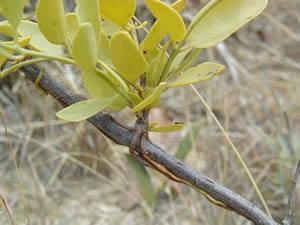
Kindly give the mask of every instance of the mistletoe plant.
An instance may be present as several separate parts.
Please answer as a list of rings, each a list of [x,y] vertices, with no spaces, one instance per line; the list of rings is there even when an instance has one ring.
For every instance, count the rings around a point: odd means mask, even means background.
[[[222,72],[225,66],[211,62],[206,62],[193,66],[202,49],[210,47],[222,41],[245,24],[261,13],[266,6],[268,0],[212,0],[196,15],[187,29],[180,13],[185,9],[186,0],[178,0],[170,5],[158,0],[144,0],[145,5],[156,19],[155,23],[147,31],[147,21],[141,21],[134,16],[136,8],[136,0],[75,0],[76,8],[74,12],[65,12],[63,0],[38,0],[34,16],[27,18],[22,13],[27,0],[0,0],[1,13],[6,20],[0,22],[0,65],[4,68],[1,72],[0,79],[24,66],[54,60],[64,64],[70,64],[80,69],[82,82],[89,95],[89,99],[72,105],[57,113],[58,118],[73,122],[84,120],[103,110],[119,111],[127,107],[135,113],[139,122],[143,124],[142,132],[154,131],[159,132],[166,132],[180,130],[183,125],[179,123],[164,126],[160,126],[157,122],[149,123],[147,117],[149,110],[160,105],[160,96],[169,89],[181,87],[211,79]],[[145,39],[141,40],[141,33],[146,31]]]

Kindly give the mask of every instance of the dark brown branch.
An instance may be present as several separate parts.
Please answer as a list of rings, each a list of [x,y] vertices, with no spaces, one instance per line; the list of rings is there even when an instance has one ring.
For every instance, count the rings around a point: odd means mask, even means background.
[[[174,175],[191,184],[197,188],[210,195],[214,199],[226,205],[226,207],[251,221],[255,224],[260,225],[276,225],[280,224],[276,222],[255,205],[246,199],[229,189],[218,184],[211,179],[196,171],[187,165],[168,154],[163,150],[148,140],[144,139],[142,145],[151,159],[163,166]],[[126,146],[130,146],[134,133],[135,132],[118,123],[112,116],[100,113],[87,120],[108,137],[118,144]],[[67,106],[82,100],[86,98],[79,95],[76,95],[68,90],[62,85],[53,79],[46,72],[40,81],[39,85],[43,90],[51,95],[64,106]],[[37,68],[30,66],[22,69],[22,70],[27,78],[34,83],[38,77],[40,72]]]

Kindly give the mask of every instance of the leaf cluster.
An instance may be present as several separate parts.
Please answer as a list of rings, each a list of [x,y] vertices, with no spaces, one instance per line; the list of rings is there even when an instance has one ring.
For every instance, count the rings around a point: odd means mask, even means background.
[[[89,95],[89,99],[70,106],[56,114],[59,118],[70,121],[80,121],[86,119],[103,110],[119,111],[127,107],[131,109],[138,117],[144,112],[160,105],[160,97],[166,91],[172,88],[181,87],[211,79],[223,71],[224,66],[213,62],[206,62],[193,66],[202,49],[210,47],[222,41],[263,11],[267,4],[267,0],[212,0],[198,12],[191,23],[187,27],[181,15],[186,6],[186,0],[178,0],[169,5],[159,0],[144,0],[144,3],[156,20],[149,30],[145,29],[148,21],[141,21],[135,17],[136,5],[136,0],[76,0],[76,11],[66,13],[62,0],[38,0],[34,14],[34,19],[25,19],[23,13],[27,0],[0,0],[0,11],[6,20],[0,23],[0,33],[7,38],[0,40],[0,63],[1,67],[6,61],[10,65],[1,71],[0,78],[5,76],[17,70],[21,67],[39,62],[55,60],[64,64],[71,64],[80,69],[82,82]],[[159,132],[165,132],[174,131],[182,128],[182,124],[177,124],[161,127],[156,123],[151,123],[148,129]],[[144,30],[148,31],[145,38],[140,40],[140,33]]]

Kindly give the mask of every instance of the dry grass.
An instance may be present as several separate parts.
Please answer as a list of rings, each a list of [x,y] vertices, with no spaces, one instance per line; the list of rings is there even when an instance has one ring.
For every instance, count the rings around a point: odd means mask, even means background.
[[[7,81],[0,85],[0,108],[4,117],[17,161],[24,193],[20,188],[18,176],[9,144],[9,139],[2,124],[0,126],[0,198],[4,199],[14,221],[19,225],[26,224],[26,211],[23,206],[28,210],[31,224],[50,225],[78,224],[82,225],[115,224],[170,224],[177,225],[199,224],[240,225],[249,223],[234,214],[212,206],[198,193],[183,186],[169,182],[163,186],[166,179],[155,173],[151,173],[157,189],[163,188],[159,195],[159,206],[153,210],[148,207],[138,191],[136,181],[128,168],[124,155],[127,150],[113,144],[87,123],[73,124],[63,124],[55,119],[55,113],[60,107],[49,97],[45,96],[37,90],[21,76],[15,76],[11,86]],[[265,13],[224,43],[206,51],[205,55],[208,59],[225,63],[228,69],[218,79],[196,86],[223,125],[245,160],[275,217],[281,218],[287,200],[290,183],[296,162],[300,157],[300,105],[299,101],[300,89],[296,88],[300,85],[300,51],[299,14],[300,2],[296,0],[278,0],[271,1]],[[152,117],[166,121],[186,121],[188,125],[197,123],[202,126],[193,151],[187,158],[187,163],[203,173],[259,204],[259,200],[233,151],[213,120],[190,88],[177,90],[164,96],[164,105],[161,110],[156,110]],[[153,137],[157,142],[169,149],[171,153],[175,152],[179,134]],[[64,80],[59,74],[64,69],[71,73],[70,69],[52,65],[59,79]],[[10,224],[4,210],[0,212],[0,224]],[[125,112],[117,116],[132,122],[131,114]],[[300,216],[299,209],[295,213],[295,221],[299,221]],[[189,19],[192,8],[184,14]]]

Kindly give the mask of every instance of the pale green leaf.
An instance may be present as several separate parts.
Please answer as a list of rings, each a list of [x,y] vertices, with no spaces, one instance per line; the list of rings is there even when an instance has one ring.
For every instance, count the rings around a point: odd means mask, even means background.
[[[71,122],[78,122],[89,118],[102,111],[106,108],[115,100],[116,96],[106,99],[97,98],[95,99],[91,99],[79,102],[72,105],[62,110],[55,115],[61,119]]]
[[[161,42],[164,38],[164,37],[167,33],[167,32],[164,26],[160,20],[157,20],[153,25],[149,31],[146,37],[141,45],[143,50],[144,51],[148,51],[156,48]],[[178,0],[172,4],[171,7],[179,13],[183,10],[186,4],[186,0]]]
[[[80,26],[78,18],[76,13],[68,13],[66,14],[67,28],[67,35],[70,42],[72,43],[78,31]]]
[[[123,97],[119,95],[115,87],[103,76],[101,76],[91,72],[83,71],[82,74],[82,78],[83,84],[91,98],[97,98],[106,99],[111,97],[112,96],[117,96],[112,104],[110,104],[107,108],[107,109],[115,111],[123,110],[122,109],[127,106],[127,102]]]
[[[191,68],[182,73],[179,77],[172,82],[168,84],[168,87],[172,87],[170,88],[184,86],[195,83],[208,80],[215,76],[219,74],[224,70],[224,66],[223,65],[210,62],[206,62],[208,63],[203,63],[197,66]]]
[[[77,8],[77,12],[80,24],[86,23],[90,23],[92,26],[94,30],[96,37],[97,41],[98,39],[98,35],[100,34],[101,26],[100,12],[99,1],[97,0],[76,0]]]
[[[67,25],[65,14],[63,1],[61,0],[39,0],[36,7],[36,17],[38,25],[42,33],[44,34],[48,41],[54,44],[62,44],[66,41]]]
[[[128,32],[120,31],[114,35],[111,41],[110,51],[113,64],[120,75],[125,79],[130,82],[134,82],[147,70],[148,64],[144,56],[134,41],[131,37]]]
[[[108,65],[112,66],[110,50],[110,40],[102,30],[100,33],[100,38],[98,54],[98,59],[100,59],[100,60]]]
[[[163,25],[167,32],[171,40],[176,42],[179,41],[183,40],[183,39],[185,35],[185,26],[183,20],[178,12],[163,2],[162,2],[158,0],[145,0],[144,2],[148,8],[157,20]]]
[[[153,208],[155,206],[156,202],[156,196],[155,189],[151,180],[151,178],[145,167],[139,162],[133,158],[132,157],[132,156],[127,154],[126,156],[128,163],[130,167],[134,173],[137,179],[138,183],[138,187],[140,192],[142,196],[148,204],[149,206]]]
[[[173,132],[177,132],[183,129],[184,128],[184,124],[182,123],[175,123],[173,124],[164,125],[160,126],[156,125],[154,126],[150,126],[149,130],[153,132],[166,133]]]
[[[72,54],[75,61],[80,68],[85,71],[92,71],[96,68],[97,56],[97,46],[93,28],[91,24],[87,23],[83,23],[80,27],[78,32],[74,39],[72,46]]]
[[[23,12],[24,4],[23,0],[0,0],[0,5],[2,9],[2,12],[4,16],[14,28],[15,29],[16,29],[20,22],[22,18]]]
[[[144,54],[144,56],[147,62],[149,63],[160,55],[161,51],[158,47],[157,48],[147,51],[143,52]]]
[[[136,0],[99,0],[100,4],[100,11],[101,17],[105,19],[113,22],[117,24],[122,27],[128,24],[128,23],[134,15],[136,8]]]
[[[107,36],[111,37],[116,33],[123,30],[120,26],[110,21],[106,20],[102,22],[102,30]]]
[[[186,43],[189,46],[200,48],[206,48],[214,45],[222,41],[228,37],[242,26],[247,23],[254,18],[263,11],[267,4],[268,0],[212,0],[197,14],[190,26],[187,32]]]
[[[28,21],[22,20],[19,25],[17,30],[19,34],[23,37],[30,36],[31,38],[29,45],[34,49],[39,51],[53,55],[62,55],[63,51],[62,46],[52,44],[46,39],[39,29],[38,24],[30,21]]]

